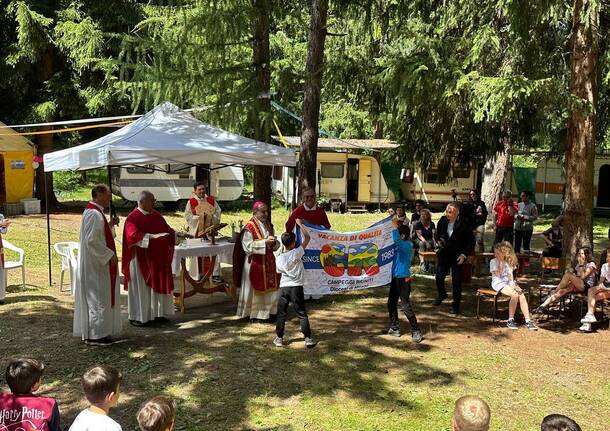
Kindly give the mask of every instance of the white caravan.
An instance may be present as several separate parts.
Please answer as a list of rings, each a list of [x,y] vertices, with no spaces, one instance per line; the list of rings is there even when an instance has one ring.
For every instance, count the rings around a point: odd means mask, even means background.
[[[193,166],[185,164],[167,164],[162,165],[153,165],[112,168],[113,192],[130,201],[136,201],[141,190],[150,190],[155,196],[156,200],[168,206],[173,206],[191,197],[193,192],[193,186],[196,181],[202,181],[208,185],[208,193],[216,197],[217,201],[232,201],[237,199],[241,196],[244,184],[243,171],[241,167],[228,166],[202,165]]]

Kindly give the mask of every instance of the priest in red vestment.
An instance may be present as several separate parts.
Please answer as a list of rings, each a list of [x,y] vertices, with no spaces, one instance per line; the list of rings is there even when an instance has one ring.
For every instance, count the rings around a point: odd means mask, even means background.
[[[277,313],[279,280],[275,265],[275,258],[273,253],[279,246],[279,242],[275,239],[273,226],[268,220],[268,206],[261,202],[256,202],[253,207],[253,216],[245,226],[235,244],[233,256],[233,280],[234,286],[240,286],[240,291],[237,312],[238,317],[249,317],[255,320],[266,320]]]
[[[196,238],[202,237],[204,229],[210,226],[219,224],[221,217],[221,209],[215,197],[207,194],[206,185],[202,182],[196,182],[193,187],[194,191],[194,195],[187,201],[184,216],[189,228],[188,230],[189,234]],[[189,264],[188,266],[190,275],[194,278],[197,279],[207,271],[211,260],[209,257],[188,258]],[[214,277],[220,277],[220,263],[217,259],[213,274]],[[203,212],[199,207],[207,206],[209,211]]]
[[[295,226],[296,220],[300,219],[310,224],[318,226],[323,226],[330,230],[331,225],[323,208],[319,207],[316,203],[316,192],[311,188],[304,188],[303,193],[303,202],[293,210],[286,224],[286,232],[292,232]]]
[[[154,209],[155,199],[153,194],[148,191],[142,191],[139,196],[138,207],[129,214],[125,221],[123,237],[123,246],[122,269],[124,276],[124,285],[128,293],[128,309],[130,323],[135,326],[143,326],[152,321],[159,323],[168,323],[166,316],[174,314],[173,295],[173,277],[171,265],[175,246],[176,233],[167,223],[161,214]]]

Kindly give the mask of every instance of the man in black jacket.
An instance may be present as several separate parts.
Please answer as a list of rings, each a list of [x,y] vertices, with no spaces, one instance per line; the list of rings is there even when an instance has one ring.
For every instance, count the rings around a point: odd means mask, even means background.
[[[440,247],[437,251],[438,262],[437,266],[436,275],[437,297],[434,301],[434,305],[440,305],[444,299],[448,297],[445,287],[445,278],[451,269],[452,279],[452,312],[458,315],[460,311],[461,293],[461,277],[462,265],[474,249],[474,237],[471,225],[466,221],[461,219],[459,216],[460,209],[458,203],[452,202],[446,206],[446,215],[441,218],[437,225],[437,241]]]

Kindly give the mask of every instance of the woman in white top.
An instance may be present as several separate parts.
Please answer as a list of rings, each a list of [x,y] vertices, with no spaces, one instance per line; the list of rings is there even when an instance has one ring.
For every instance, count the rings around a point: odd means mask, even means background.
[[[579,248],[577,259],[578,263],[575,267],[573,272],[566,272],[557,286],[553,294],[549,295],[545,301],[540,306],[533,311],[537,314],[546,314],[550,305],[562,297],[570,293],[583,293],[587,295],[590,288],[594,286],[596,278],[597,269],[593,259],[592,251],[588,247]]]
[[[586,324],[595,323],[596,319],[594,315],[596,303],[596,301],[610,299],[610,249],[605,250],[606,261],[601,268],[599,284],[597,286],[589,288],[588,297],[588,312],[581,321],[584,324],[581,330],[588,330],[591,328],[583,328]]]
[[[522,289],[518,286],[513,277],[513,272],[517,266],[517,259],[511,244],[507,240],[494,245],[494,252],[495,258],[490,261],[490,271],[492,275],[492,287],[498,294],[502,294],[510,297],[509,306],[509,318],[507,322],[507,327],[514,330],[518,329],[518,326],[514,320],[514,317],[518,302],[525,318],[527,329],[534,331],[538,329],[534,323],[530,320],[529,310],[526,298]]]

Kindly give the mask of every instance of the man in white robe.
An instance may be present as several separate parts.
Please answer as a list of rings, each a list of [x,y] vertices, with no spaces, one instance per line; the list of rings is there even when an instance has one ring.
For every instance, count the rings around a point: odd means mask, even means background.
[[[125,222],[123,241],[123,255],[122,264],[125,286],[128,291],[128,307],[130,323],[135,326],[145,326],[152,322],[161,323],[168,323],[166,316],[174,315],[173,290],[173,276],[171,266],[176,236],[176,232],[170,227],[160,213],[154,209],[155,199],[153,194],[148,191],[142,191],[139,196],[138,207],[131,212]]]
[[[120,285],[118,273],[118,261],[114,244],[114,226],[118,223],[118,219],[113,219],[109,224],[103,210],[109,206],[112,196],[110,190],[106,185],[101,184],[93,187],[92,192],[92,200],[87,206],[83,214],[80,231],[80,246],[75,281],[75,308],[73,324],[73,335],[81,337],[84,341],[90,344],[106,344],[112,342],[112,337],[116,337],[121,333],[120,296]]]
[[[253,217],[245,226],[240,235],[240,241],[236,242],[234,253],[234,285],[241,287],[236,315],[240,317],[248,317],[255,320],[266,320],[277,313],[277,309],[279,281],[275,266],[273,251],[279,247],[279,242],[275,239],[273,226],[268,222],[268,210],[267,205],[261,202],[256,202],[253,207]]]
[[[194,195],[187,201],[184,216],[189,228],[188,232],[195,238],[202,237],[202,228],[219,224],[221,219],[221,209],[214,196],[207,195],[206,185],[202,182],[196,182],[194,185]],[[189,273],[194,279],[198,279],[200,275],[199,267],[203,265],[203,258],[189,258],[188,263]],[[202,214],[196,208],[205,204],[209,205],[215,210],[210,216]],[[213,276],[220,277],[220,263],[217,258],[214,269]]]
[[[7,278],[6,272],[4,269],[4,255],[1,235],[6,234],[8,227],[10,224],[10,220],[3,218],[5,217],[0,213],[0,305],[4,305],[5,301]]]

